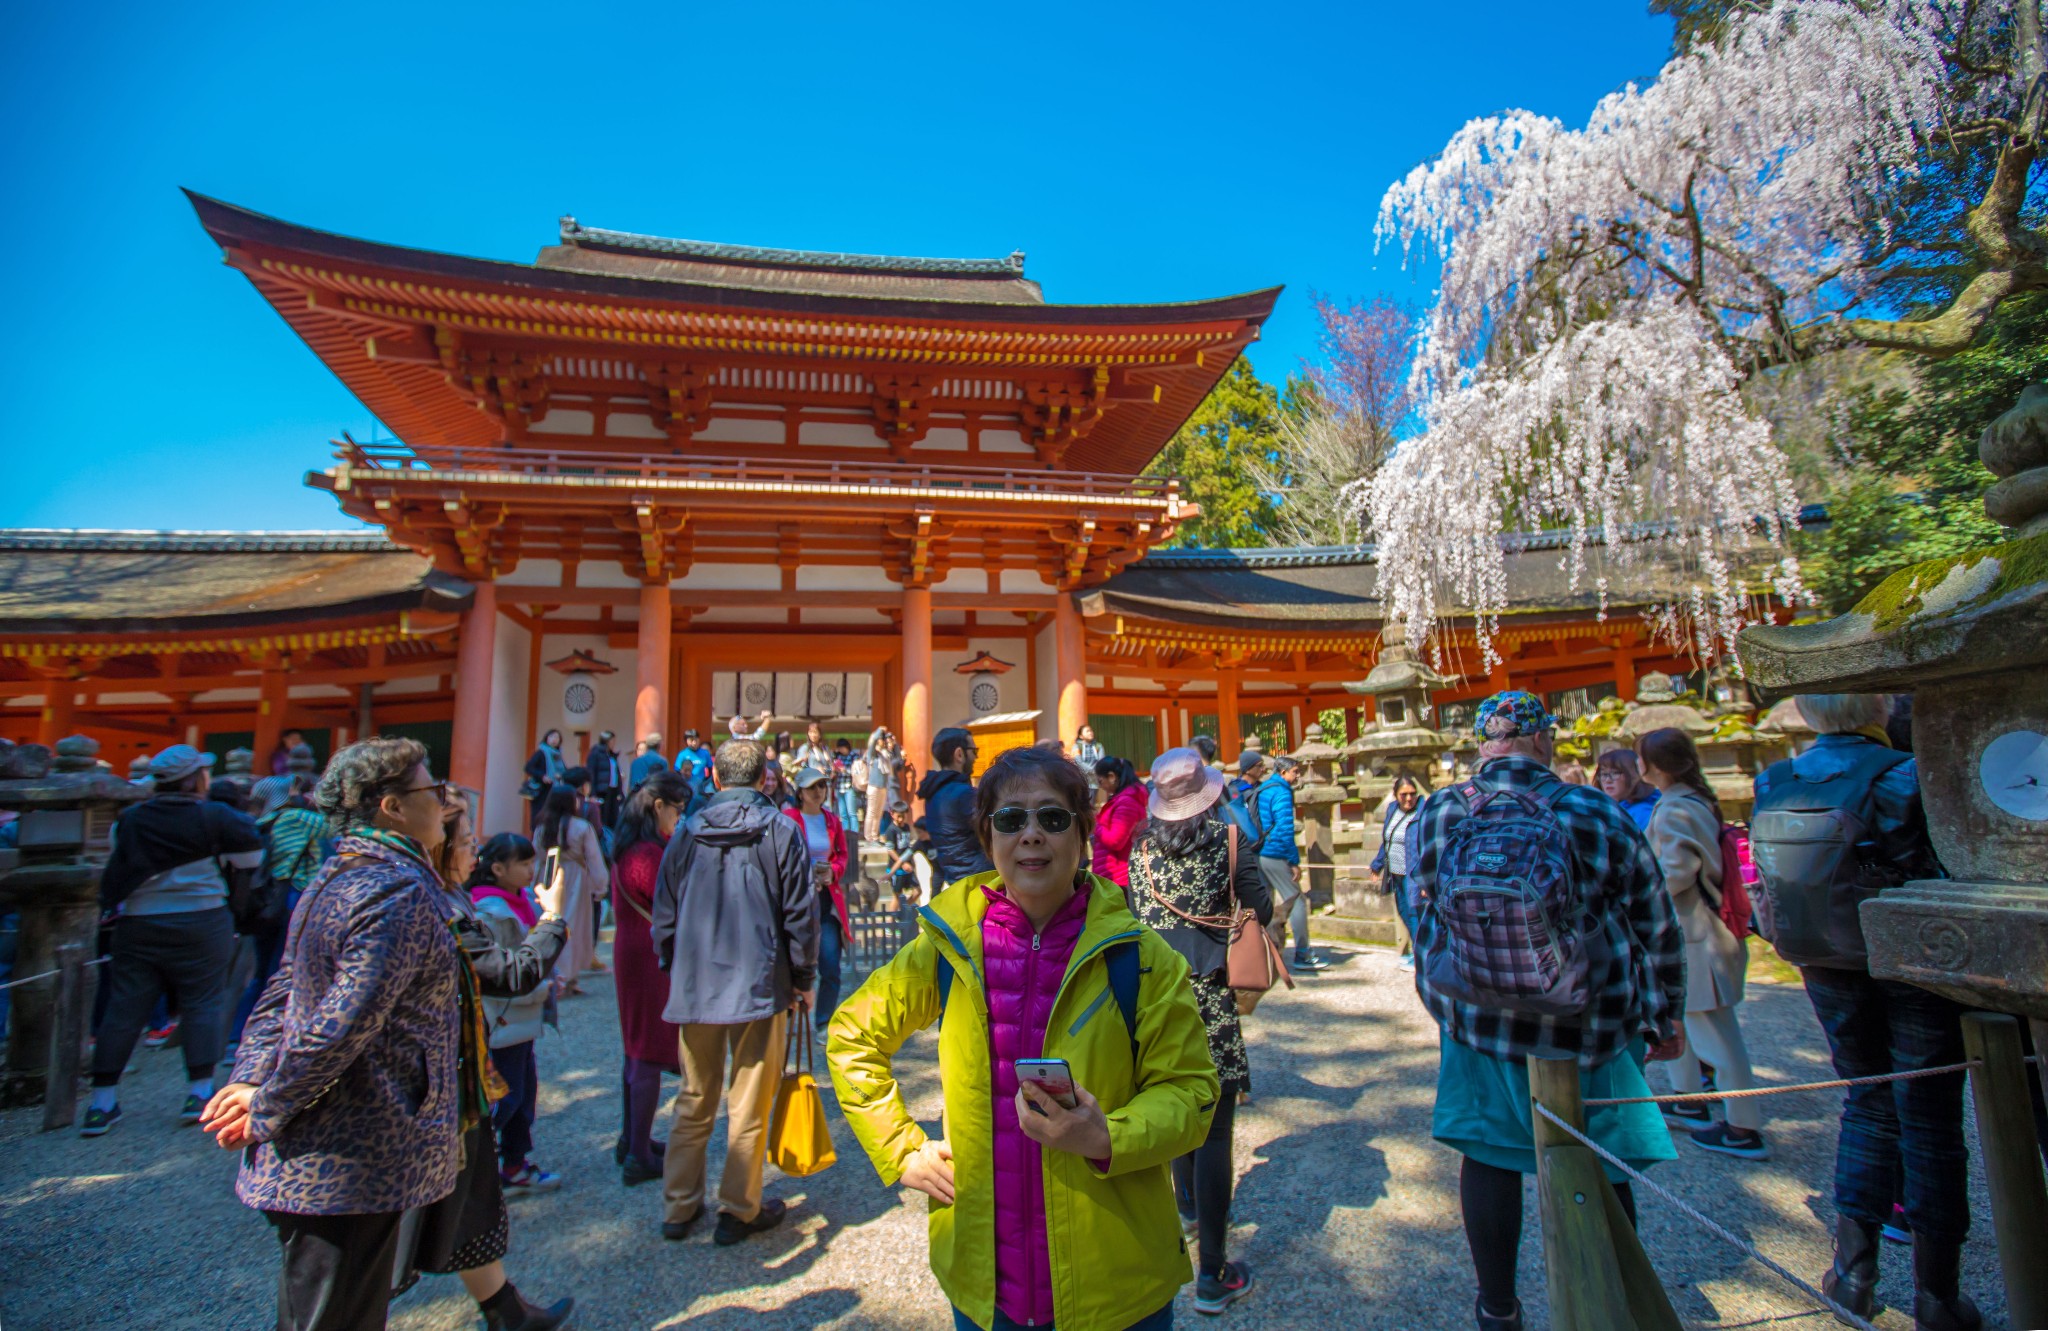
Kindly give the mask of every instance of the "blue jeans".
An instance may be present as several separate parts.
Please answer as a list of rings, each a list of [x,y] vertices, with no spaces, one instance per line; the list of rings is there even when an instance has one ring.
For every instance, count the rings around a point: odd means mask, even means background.
[[[836,811],[850,841],[858,842],[861,828],[859,802],[857,794],[850,785],[836,794]]]
[[[279,968],[288,931],[289,912],[286,923],[270,933],[252,936],[255,953],[254,974],[239,1000],[234,1014],[229,1042],[239,1044],[247,1021],[268,983]]]
[[[492,1106],[493,1127],[497,1137],[501,1172],[513,1172],[525,1166],[533,1144],[532,1131],[536,1116],[538,1082],[534,1040],[488,1051],[491,1063],[507,1084],[509,1092]]]
[[[1966,1184],[1967,1150],[1963,1129],[1964,1072],[1848,1089],[1841,1116],[1835,1173],[1835,1206],[1841,1215],[1872,1225],[1888,1220],[1900,1183],[1909,1227],[1916,1236],[1939,1243],[1962,1243],[1971,1227]],[[1960,1005],[1911,984],[1875,979],[1866,972],[1807,966],[1802,971],[1806,991],[1827,1037],[1838,1077],[1854,1078],[1964,1062]]]
[[[815,1009],[813,1015],[814,1025],[821,1030],[828,1023],[840,999],[843,938],[834,912],[829,907],[821,911],[819,960]]]
[[[1125,1331],[1170,1331],[1173,1323],[1173,1303],[1169,1303],[1158,1311],[1131,1324]],[[998,1308],[994,1313],[991,1331],[1026,1331],[1028,1330],[1008,1317]],[[955,1331],[980,1331],[976,1323],[956,1306],[954,1310]],[[1041,1328],[1028,1328],[1029,1331],[1057,1331],[1050,1323]]]

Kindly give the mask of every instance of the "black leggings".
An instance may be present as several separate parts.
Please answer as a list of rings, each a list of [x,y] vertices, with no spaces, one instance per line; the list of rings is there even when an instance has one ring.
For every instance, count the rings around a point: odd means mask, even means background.
[[[1237,1093],[1226,1087],[1218,1101],[1207,1138],[1196,1150],[1171,1162],[1178,1197],[1192,1200],[1198,1221],[1200,1271],[1213,1275],[1221,1271],[1225,1258],[1231,1200],[1234,1183],[1233,1130]]]
[[[1477,1276],[1480,1296],[1490,1313],[1506,1316],[1516,1304],[1516,1271],[1523,1217],[1523,1176],[1517,1172],[1488,1165],[1470,1157],[1463,1158],[1460,1186],[1464,1225]],[[1636,1211],[1631,1184],[1620,1183],[1613,1186],[1633,1228],[1636,1223]]]

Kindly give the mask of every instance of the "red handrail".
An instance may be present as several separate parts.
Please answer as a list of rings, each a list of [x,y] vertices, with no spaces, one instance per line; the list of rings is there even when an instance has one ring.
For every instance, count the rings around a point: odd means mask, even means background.
[[[397,440],[363,443],[346,437],[336,441],[336,458],[352,466],[373,470],[479,471],[531,476],[578,476],[799,484],[861,485],[882,488],[934,488],[1165,499],[1178,497],[1180,478],[1132,477],[1080,472],[933,465],[874,461],[675,457],[529,445],[438,448],[425,458]]]

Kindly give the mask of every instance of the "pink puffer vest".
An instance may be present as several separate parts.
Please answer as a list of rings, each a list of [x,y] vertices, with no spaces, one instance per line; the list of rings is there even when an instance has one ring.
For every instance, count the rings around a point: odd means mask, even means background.
[[[1054,1309],[1040,1145],[1023,1134],[1017,1119],[1015,1060],[1041,1057],[1047,1024],[1071,955],[1085,923],[1089,889],[1076,892],[1039,934],[1019,907],[990,886],[981,888],[990,903],[982,925],[983,956],[991,1024],[995,1135],[996,1305],[1009,1319],[1026,1326],[1046,1326],[1053,1322]]]

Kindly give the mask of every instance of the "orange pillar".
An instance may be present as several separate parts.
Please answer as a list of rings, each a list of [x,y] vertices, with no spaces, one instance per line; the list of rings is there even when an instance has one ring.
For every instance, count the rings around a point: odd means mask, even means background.
[[[37,742],[53,747],[58,740],[69,736],[73,731],[77,693],[76,680],[66,677],[50,679],[46,688],[44,705],[40,713]]]
[[[1062,593],[1057,596],[1054,616],[1056,677],[1058,689],[1057,719],[1058,739],[1071,746],[1082,726],[1089,722],[1084,636],[1081,616],[1070,595]]]
[[[488,741],[491,716],[498,604],[496,584],[484,581],[474,586],[472,605],[464,612],[460,628],[454,695],[454,710],[449,779],[473,790],[484,791],[488,770]],[[359,717],[364,735],[370,734],[370,695],[367,685],[359,698]]]
[[[665,582],[643,584],[640,594],[637,639],[637,688],[634,713],[635,741],[650,733],[661,732],[670,753],[680,741],[680,735],[669,736],[668,693],[672,639],[672,607],[669,585]]]
[[[932,770],[935,762],[931,752],[932,735],[932,594],[928,588],[906,588],[903,599],[901,688],[902,696],[900,735],[904,757],[922,773]]]
[[[274,665],[265,665],[260,673],[259,700],[252,744],[254,769],[259,776],[272,775],[271,756],[278,745],[284,728],[284,713],[287,705],[288,677],[283,669]]]
[[[1235,763],[1244,746],[1241,729],[1239,694],[1239,684],[1235,675],[1226,668],[1218,677],[1218,718],[1217,725],[1218,761],[1225,765]]]

